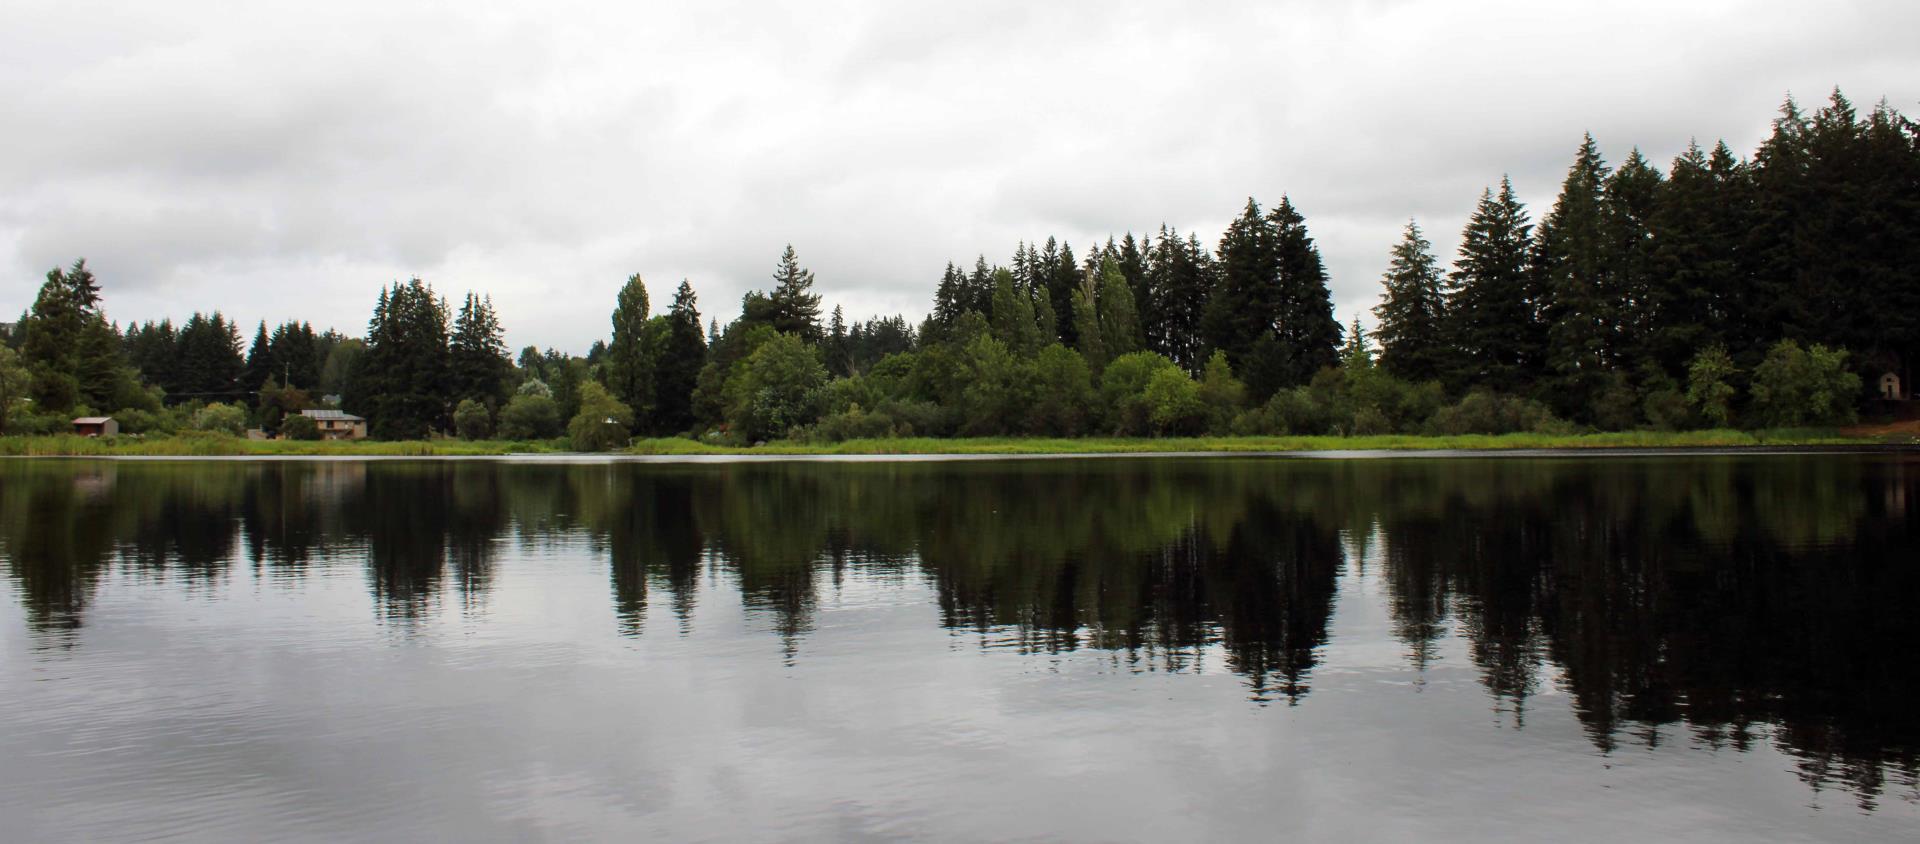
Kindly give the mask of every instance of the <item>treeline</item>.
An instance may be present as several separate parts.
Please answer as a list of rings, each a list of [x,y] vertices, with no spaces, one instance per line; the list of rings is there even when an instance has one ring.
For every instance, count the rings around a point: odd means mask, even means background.
[[[1663,172],[1635,150],[1610,167],[1591,136],[1581,142],[1558,197],[1537,225],[1507,179],[1482,193],[1448,269],[1412,220],[1391,253],[1373,337],[1335,321],[1326,269],[1302,213],[1287,196],[1269,210],[1252,199],[1212,247],[1171,228],[1108,240],[1080,256],[1058,239],[1016,244],[1009,264],[947,265],[927,318],[916,326],[897,316],[850,323],[837,306],[829,316],[791,245],[778,260],[769,290],[748,292],[733,323],[702,326],[692,286],[683,280],[664,313],[654,314],[644,281],[635,274],[616,295],[610,334],[583,357],[529,347],[510,360],[490,301],[469,292],[458,312],[418,278],[381,291],[364,341],[296,322],[260,327],[244,355],[237,327],[218,314],[115,330],[99,311],[99,287],[82,262],[54,272],[0,354],[0,426],[57,429],[75,409],[117,410],[131,429],[277,427],[283,417],[328,399],[369,418],[376,437],[570,437],[577,448],[614,448],[633,436],[687,435],[729,441],[894,436],[1455,433],[1545,430],[1825,425],[1851,421],[1880,372],[1906,373],[1920,340],[1920,128],[1882,102],[1864,117],[1838,92],[1811,116],[1789,99],[1763,145],[1745,161],[1723,144],[1690,147]],[[207,402],[234,402],[209,416]]]

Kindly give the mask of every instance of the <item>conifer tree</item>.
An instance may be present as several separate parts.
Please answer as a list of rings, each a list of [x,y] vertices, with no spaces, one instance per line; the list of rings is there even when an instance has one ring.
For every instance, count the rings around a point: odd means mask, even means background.
[[[851,361],[848,347],[849,339],[847,326],[841,305],[836,305],[831,314],[824,352],[824,363],[830,375],[837,377],[845,377],[850,374]]]
[[[1335,364],[1343,330],[1334,315],[1327,275],[1317,247],[1308,233],[1303,217],[1284,195],[1282,201],[1269,215],[1274,239],[1275,285],[1273,326],[1291,362],[1282,382],[1288,385],[1304,384],[1319,370]]]
[[[789,243],[782,255],[774,276],[775,286],[768,296],[771,306],[771,324],[778,331],[793,334],[810,343],[818,343],[823,336],[820,320],[821,296],[810,291],[815,280],[812,272],[799,266],[795,250]]]
[[[1651,358],[1651,343],[1662,316],[1655,305],[1661,280],[1657,279],[1653,223],[1663,179],[1636,147],[1604,183],[1602,202],[1602,227],[1605,255],[1605,274],[1615,322],[1606,354],[1609,367],[1625,369]]]
[[[640,274],[632,274],[618,294],[616,307],[612,313],[612,342],[608,347],[606,364],[602,371],[604,380],[615,400],[634,410],[644,426],[646,410],[652,403],[653,363],[645,340],[650,308],[649,297]]]
[[[1530,382],[1544,349],[1544,336],[1536,316],[1537,297],[1531,279],[1532,228],[1526,210],[1514,195],[1510,180],[1503,178],[1498,195],[1490,189],[1484,192],[1464,231],[1459,254],[1448,284],[1445,324],[1455,357],[1449,384],[1458,391],[1470,386],[1482,386],[1509,393],[1520,393]]]
[[[255,335],[246,356],[241,385],[244,391],[251,394],[259,392],[269,378],[273,377],[277,369],[272,353],[270,339],[264,320],[258,323]]]
[[[1544,315],[1548,333],[1547,362],[1552,400],[1562,414],[1586,418],[1604,386],[1609,365],[1610,335],[1620,315],[1615,307],[1617,293],[1608,274],[1608,254],[1604,230],[1603,191],[1608,172],[1591,135],[1586,135],[1553,208],[1540,224],[1536,249],[1537,270],[1546,299]]]
[[[1407,381],[1425,381],[1440,377],[1446,364],[1447,349],[1444,330],[1445,310],[1442,275],[1428,241],[1414,221],[1409,220],[1400,243],[1394,247],[1389,267],[1383,279],[1384,289],[1380,303],[1372,310],[1379,321],[1375,334],[1381,348],[1379,365],[1389,373]]]
[[[82,258],[65,270],[57,267],[47,273],[46,280],[21,324],[20,363],[30,372],[32,397],[39,408],[63,412],[83,403],[95,409],[108,409],[118,381],[122,347],[116,331],[106,321],[100,309],[100,286]]]
[[[451,389],[450,401],[457,404],[461,400],[472,399],[493,409],[506,400],[506,379],[511,366],[501,327],[490,300],[469,292],[454,321],[449,346]]]
[[[701,335],[695,292],[688,281],[683,280],[676,292],[668,314],[671,324],[656,369],[656,408],[652,424],[655,433],[674,434],[689,430],[694,422],[692,404],[694,389],[706,357],[706,344]]]
[[[347,400],[348,409],[367,415],[373,435],[388,439],[421,439],[434,429],[444,429],[453,403],[449,401],[450,371],[447,306],[417,277],[383,290],[367,330],[366,349],[357,359]]]
[[[1229,224],[1219,243],[1217,283],[1207,301],[1202,328],[1209,348],[1225,351],[1234,370],[1250,378],[1247,357],[1255,342],[1271,331],[1277,316],[1277,274],[1276,238],[1269,219],[1250,197],[1241,215]]]

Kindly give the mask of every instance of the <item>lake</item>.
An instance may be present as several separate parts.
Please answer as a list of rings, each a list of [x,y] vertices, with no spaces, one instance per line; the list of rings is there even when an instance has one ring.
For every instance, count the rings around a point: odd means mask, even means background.
[[[1908,453],[1343,459],[1231,457],[944,461],[742,461],[711,463],[526,460],[0,460],[0,827],[8,840],[1107,840],[1913,840],[1920,837],[1920,571],[1920,456]]]

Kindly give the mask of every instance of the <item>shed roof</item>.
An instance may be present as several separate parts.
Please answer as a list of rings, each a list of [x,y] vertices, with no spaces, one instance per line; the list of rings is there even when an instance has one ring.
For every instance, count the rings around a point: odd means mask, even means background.
[[[103,424],[107,422],[112,421],[112,417],[81,417],[73,419],[72,424],[81,425],[90,425]]]
[[[339,410],[322,409],[318,410],[301,410],[302,415],[312,418],[318,421],[366,421],[363,417],[346,413]]]

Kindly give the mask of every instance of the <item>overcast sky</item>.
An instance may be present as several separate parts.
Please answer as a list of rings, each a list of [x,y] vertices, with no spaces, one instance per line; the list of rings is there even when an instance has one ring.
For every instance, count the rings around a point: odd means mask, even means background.
[[[693,281],[705,313],[730,319],[744,290],[765,287],[783,244],[793,242],[827,300],[854,316],[900,312],[919,318],[946,261],[1008,260],[1017,241],[1059,236],[1080,252],[1108,235],[1174,225],[1211,244],[1250,194],[1269,205],[1290,194],[1325,253],[1342,321],[1373,305],[1388,251],[1409,215],[1419,220],[1446,259],[1480,189],[1509,172],[1538,219],[1586,130],[1614,163],[1637,144],[1662,167],[1694,136],[1750,153],[1787,92],[1816,107],[1836,84],[1864,108],[1883,96],[1906,114],[1920,113],[1920,2],[1303,3],[957,3],[686,4],[645,12],[631,4],[507,3],[106,3],[6,0],[0,25],[0,320],[25,308],[48,268],[85,255],[105,286],[107,314],[120,322],[218,309],[246,324],[295,317],[360,334],[380,285],[417,274],[453,300],[469,289],[492,294],[513,344],[582,350],[608,332],[608,313],[627,274],[642,273],[660,310],[682,277]]]

